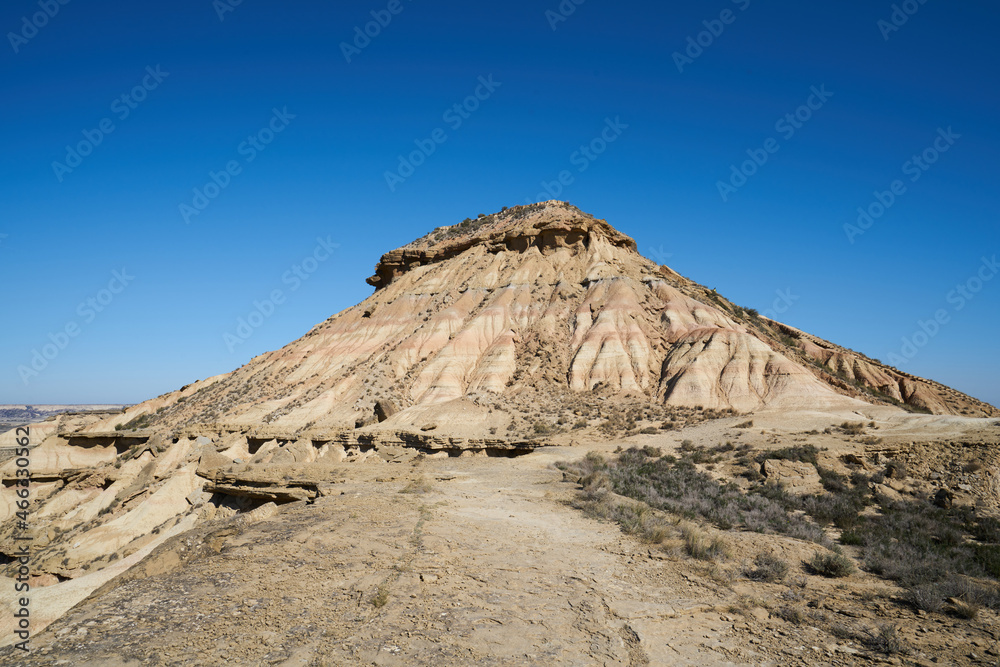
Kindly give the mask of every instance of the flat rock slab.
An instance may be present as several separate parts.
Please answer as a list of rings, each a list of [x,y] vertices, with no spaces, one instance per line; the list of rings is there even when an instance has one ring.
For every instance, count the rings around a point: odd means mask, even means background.
[[[761,471],[765,476],[768,483],[781,485],[789,493],[803,495],[821,492],[823,489],[820,477],[815,467],[811,463],[772,459],[768,459],[762,464]]]

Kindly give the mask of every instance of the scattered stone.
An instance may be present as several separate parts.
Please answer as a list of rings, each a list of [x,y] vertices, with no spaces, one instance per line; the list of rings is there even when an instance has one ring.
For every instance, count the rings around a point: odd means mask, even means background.
[[[398,411],[395,405],[391,400],[385,399],[380,399],[376,401],[374,409],[376,418],[378,422],[382,423]]]
[[[934,494],[933,503],[938,507],[944,509],[948,509],[952,507],[954,499],[954,494],[946,488],[941,488]]]

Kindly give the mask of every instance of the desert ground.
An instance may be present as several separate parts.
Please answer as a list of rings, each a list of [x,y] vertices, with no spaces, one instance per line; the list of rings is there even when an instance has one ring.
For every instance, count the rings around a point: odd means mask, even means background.
[[[328,492],[313,501],[260,505],[256,510],[207,522],[161,543],[150,555],[97,590],[35,637],[30,658],[5,647],[0,659],[11,665],[247,665],[574,664],[629,665],[995,664],[1000,655],[998,613],[985,607],[972,619],[915,610],[891,582],[860,570],[836,580],[812,573],[804,564],[820,548],[811,542],[779,535],[702,527],[728,544],[728,554],[715,560],[692,559],[671,538],[654,545],[576,507],[581,485],[557,466],[595,452],[610,458],[619,447],[659,447],[665,452],[734,440],[761,450],[808,440],[832,460],[852,454],[870,462],[877,451],[909,462],[911,479],[896,493],[925,493],[940,482],[926,457],[925,444],[973,458],[993,457],[1000,426],[993,420],[922,416],[873,406],[862,414],[756,414],[753,428],[737,428],[739,418],[714,420],[670,434],[638,435],[619,442],[579,442],[570,434],[556,437],[554,444],[514,458],[407,456],[389,462],[380,457],[329,466],[287,464],[286,474],[321,476]],[[780,584],[755,581],[741,574],[756,554],[773,553],[789,564],[790,572]],[[877,423],[882,443],[867,446],[842,433],[821,433],[843,417]],[[995,469],[987,467],[957,500],[995,510]],[[904,649],[884,654],[864,640],[893,625]]]

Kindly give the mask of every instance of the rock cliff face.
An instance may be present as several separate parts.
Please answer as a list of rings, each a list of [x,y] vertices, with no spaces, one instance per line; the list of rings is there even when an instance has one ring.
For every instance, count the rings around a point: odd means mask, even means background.
[[[377,290],[365,301],[334,316],[284,348],[256,358],[242,368],[131,408],[126,415],[94,425],[95,430],[112,430],[114,421],[141,426],[174,427],[213,424],[245,426],[266,423],[289,433],[361,426],[375,420],[375,404],[382,399],[399,408],[383,422],[385,428],[435,428],[468,436],[522,432],[540,406],[581,400],[596,391],[658,405],[750,412],[764,407],[820,406],[849,397],[937,413],[994,416],[997,409],[937,384],[912,376],[734,305],[719,295],[639,255],[632,239],[568,204],[554,201],[511,209],[435,231],[382,257],[369,281]]]
[[[577,215],[568,215],[552,208],[550,202],[546,204],[518,207],[451,227],[443,227],[405,246],[383,255],[376,268],[376,274],[366,281],[377,289],[387,286],[394,278],[414,268],[440,262],[457,256],[475,246],[482,246],[489,253],[511,252],[522,253],[535,247],[544,255],[548,255],[558,248],[573,248],[579,251],[586,251],[593,236],[598,236],[611,245],[636,251],[635,241],[619,232],[602,220],[598,220],[574,210]]]

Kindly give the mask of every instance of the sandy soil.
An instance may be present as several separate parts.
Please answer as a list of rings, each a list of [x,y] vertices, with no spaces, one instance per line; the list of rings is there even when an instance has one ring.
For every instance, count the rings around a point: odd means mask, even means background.
[[[0,655],[3,664],[66,665],[471,665],[721,665],[870,664],[872,657],[864,648],[806,624],[792,625],[772,613],[790,587],[728,579],[712,566],[651,548],[569,505],[577,490],[552,463],[581,456],[589,449],[611,451],[613,444],[551,448],[515,459],[468,458],[346,465],[330,472],[342,494],[287,505],[256,523],[239,518],[207,524],[166,542],[138,566],[110,583],[34,639],[32,655],[25,660],[8,646]],[[864,573],[838,584],[801,572],[800,602],[870,627],[884,618],[901,623],[914,648],[906,664],[954,664],[996,660],[995,613],[984,611],[975,626],[944,617],[924,618],[883,596],[873,599],[858,592],[888,586]],[[808,555],[815,546],[787,538],[733,533],[736,561],[761,549],[776,549],[791,560]],[[733,429],[717,421],[684,433],[685,438],[716,440]],[[767,442],[775,433],[765,428],[742,437]],[[680,436],[641,436],[669,448]],[[422,482],[430,488],[422,493],[405,493]],[[907,418],[898,419],[892,428],[905,432]]]

